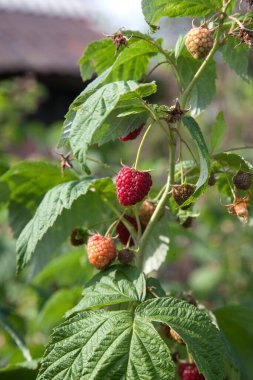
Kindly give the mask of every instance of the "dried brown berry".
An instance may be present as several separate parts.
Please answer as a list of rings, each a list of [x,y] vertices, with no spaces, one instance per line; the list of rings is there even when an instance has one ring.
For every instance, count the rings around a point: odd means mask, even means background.
[[[236,197],[235,198],[233,204],[226,205],[228,212],[239,217],[243,218],[246,224],[248,221],[248,211],[249,195],[246,196],[242,198]]]
[[[182,223],[182,227],[186,229],[192,227],[192,226],[194,219],[194,218],[190,216],[188,217],[187,217],[185,221]]]
[[[129,249],[122,249],[118,254],[118,259],[122,265],[127,265],[133,262],[135,256],[133,251]]]
[[[174,329],[170,328],[170,337],[179,344],[184,344],[184,342],[182,338],[180,336]]]
[[[242,190],[248,190],[252,183],[252,174],[250,173],[244,172],[240,170],[239,170],[232,180],[237,189]]]
[[[142,204],[139,211],[139,217],[142,224],[142,225],[146,226],[149,222],[156,208],[156,206],[151,201],[145,200]]]
[[[208,185],[210,186],[214,186],[216,183],[216,179],[214,173],[215,172],[211,172],[208,180]]]
[[[195,191],[195,187],[193,185],[186,183],[187,184],[178,185],[174,185],[172,188],[172,195],[175,201],[179,206],[183,204],[194,192]],[[189,205],[182,207],[182,209],[186,209],[190,207],[190,205]]]
[[[214,43],[213,32],[205,26],[201,26],[199,27],[193,28],[187,33],[185,43],[187,49],[192,56],[196,59],[201,59],[206,57],[212,48]]]
[[[78,246],[83,245],[87,242],[88,236],[88,235],[87,231],[81,228],[77,228],[73,230],[70,236],[70,241],[73,246]]]

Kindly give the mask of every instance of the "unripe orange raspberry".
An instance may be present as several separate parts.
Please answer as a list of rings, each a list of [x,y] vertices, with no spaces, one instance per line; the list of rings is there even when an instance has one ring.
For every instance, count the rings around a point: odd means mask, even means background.
[[[142,204],[139,211],[139,216],[141,223],[145,226],[148,224],[156,208],[156,206],[151,202],[147,200],[145,200]]]
[[[205,26],[201,26],[199,27],[193,28],[187,33],[185,43],[187,49],[194,59],[201,59],[206,57],[212,48],[213,46],[214,40],[212,31]]]
[[[102,269],[109,265],[115,259],[116,255],[116,249],[114,241],[111,237],[106,237],[102,236],[99,234],[95,234],[88,239],[87,247],[87,251],[89,262],[98,269]]]

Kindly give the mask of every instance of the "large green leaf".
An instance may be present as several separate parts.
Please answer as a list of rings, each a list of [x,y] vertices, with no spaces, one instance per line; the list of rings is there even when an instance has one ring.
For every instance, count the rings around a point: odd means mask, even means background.
[[[163,217],[155,226],[152,233],[149,237],[148,243],[145,249],[145,253],[144,272],[149,273],[155,270],[158,270],[162,264],[165,260],[169,249],[169,226],[167,222],[167,217]]]
[[[101,74],[110,67],[110,72],[105,82],[107,83],[122,80],[139,80],[145,74],[151,57],[159,52],[159,51],[155,45],[145,40],[134,40],[134,36],[126,49],[123,49],[116,57],[115,48],[111,40],[102,40],[94,42],[87,47],[80,61],[80,67],[83,80],[89,79],[93,73]]]
[[[90,227],[94,224],[103,222],[105,211],[108,212],[100,196],[115,196],[114,185],[110,179],[93,179],[87,178],[79,181],[72,181],[58,185],[52,189],[45,195],[34,216],[21,232],[17,242],[17,268],[19,272],[31,259],[34,253],[38,254],[42,260],[47,254],[51,255],[54,251],[66,238],[76,226],[81,225],[86,227]]]
[[[87,149],[93,142],[93,136],[102,128],[103,132],[102,137],[100,133],[100,140],[102,140],[103,135],[107,133],[108,129],[112,127],[109,124],[103,125],[110,114],[118,105],[120,101],[125,103],[134,99],[140,100],[140,98],[148,96],[156,91],[156,87],[154,83],[146,84],[138,84],[132,80],[127,82],[116,82],[105,85],[99,89],[87,99],[85,103],[78,110],[71,126],[70,135],[70,144],[74,154],[80,162],[85,162]]]
[[[210,159],[207,147],[203,135],[199,126],[195,120],[192,117],[186,116],[183,118],[183,122],[186,127],[191,135],[197,147],[199,155],[199,161],[200,169],[199,178],[196,184],[195,193],[183,204],[185,205],[189,204],[194,201],[205,191],[210,171]]]
[[[210,139],[210,143],[211,151],[215,150],[221,143],[224,137],[226,126],[223,112],[219,112],[213,125],[211,130]]]
[[[219,308],[214,311],[219,326],[224,333],[229,343],[232,347],[235,354],[240,367],[242,367],[241,380],[248,380],[252,379],[253,371],[252,353],[253,331],[253,327],[252,323],[253,317],[253,306],[230,305]]]
[[[147,23],[153,25],[163,17],[165,16],[170,17],[194,17],[207,15],[211,12],[221,8],[222,2],[221,0],[159,0],[142,0],[142,9],[145,19]]]
[[[70,315],[74,312],[83,311],[88,309],[99,308],[104,306],[126,302],[140,302],[145,299],[146,291],[145,279],[144,274],[135,267],[129,266],[125,267],[121,266],[114,266],[97,274],[86,286],[83,293],[83,297],[79,304],[71,310]]]
[[[76,174],[72,171],[66,171],[64,177],[61,176],[60,166],[57,166],[49,163],[37,161],[39,162],[21,162],[15,165],[0,178],[7,187],[8,185],[9,197],[9,221],[14,233],[14,236],[17,237],[28,222],[32,217],[38,205],[47,191],[57,185],[77,178]]]
[[[38,380],[67,380],[71,379],[90,380],[154,380],[174,380],[174,365],[171,359],[169,350],[151,323],[127,311],[109,311],[100,310],[81,312],[69,319],[56,329],[52,337],[52,341],[46,350],[38,378]]]
[[[235,73],[242,77],[243,79],[248,80],[249,53],[249,48],[244,44],[239,42],[238,38],[232,37],[230,36],[228,40],[224,46],[221,49],[223,60],[229,65],[231,69],[235,71]]]
[[[105,39],[96,41],[90,43],[84,52],[79,62],[80,66],[80,70],[82,78],[85,81],[91,78],[95,73],[100,74],[107,69],[112,65],[115,59],[115,47],[112,40],[108,39]]]
[[[191,110],[191,114],[195,116],[205,109],[207,105],[209,105],[213,99],[216,93],[216,64],[214,59],[211,59],[203,71],[194,85],[191,91],[187,100]],[[178,67],[181,85],[183,89],[186,89],[188,85],[191,81],[199,68],[203,62],[195,60],[184,48],[183,53],[178,57],[177,62],[177,67]]]
[[[185,301],[180,300],[170,297],[158,298],[144,302],[136,308],[136,314],[148,322],[155,321],[165,323],[174,329],[182,338],[185,342],[189,351],[197,365],[200,372],[209,380],[223,380],[224,376],[224,346],[219,331],[213,324],[207,315],[205,311],[199,309],[192,305],[190,305]]]

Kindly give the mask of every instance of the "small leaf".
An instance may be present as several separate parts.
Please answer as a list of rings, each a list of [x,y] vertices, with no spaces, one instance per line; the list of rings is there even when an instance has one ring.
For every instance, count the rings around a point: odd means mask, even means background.
[[[20,271],[31,259],[35,251],[40,253],[42,260],[48,248],[48,254],[52,254],[53,250],[62,243],[71,232],[77,225],[84,225],[88,223],[95,224],[102,220],[105,207],[100,196],[103,194],[112,194],[114,197],[114,186],[110,179],[93,179],[87,178],[80,181],[72,181],[58,185],[52,189],[46,194],[32,219],[25,227],[18,238],[17,245],[17,270]],[[85,209],[86,217],[82,216]]]
[[[110,311],[98,310],[81,312],[69,319],[57,328],[52,337],[52,341],[46,350],[39,373],[38,380],[58,380],[78,379],[89,380],[113,380],[128,379],[134,380],[147,379],[173,380],[175,376],[174,364],[171,359],[169,349],[151,323],[127,311]]]
[[[190,107],[192,116],[196,116],[202,111],[210,104],[214,97],[216,93],[216,64],[214,59],[211,59],[198,79],[192,89],[189,95],[188,99],[188,103]],[[189,84],[202,63],[203,62],[195,60],[187,51],[185,47],[182,53],[177,60],[177,65],[179,72],[179,76],[181,79],[181,85],[183,89],[186,89]]]
[[[249,52],[249,48],[244,44],[240,42],[237,38],[230,36],[228,40],[224,46],[221,49],[223,59],[237,75],[242,76],[240,77],[248,81]]]
[[[155,297],[165,297],[166,295],[166,293],[162,287],[160,281],[157,279],[152,277],[148,277],[146,280],[146,286],[147,290],[146,295],[146,300],[148,299],[152,299]]]
[[[226,126],[223,112],[219,112],[216,118],[215,122],[212,127],[211,131],[210,140],[211,151],[214,151],[221,143],[224,137]]]
[[[223,380],[224,376],[224,346],[219,331],[213,324],[207,315],[205,311],[201,310],[194,306],[189,304],[185,301],[180,300],[170,297],[158,298],[144,302],[136,308],[136,314],[148,321],[155,321],[165,323],[175,330],[185,342],[188,350],[196,363],[199,370],[209,380]]]
[[[208,15],[211,12],[220,9],[222,5],[222,0],[179,0],[142,0],[142,11],[146,20],[148,24],[153,25],[163,17],[165,16],[170,17],[195,17]]]
[[[169,242],[170,240],[168,236],[169,234],[169,227],[166,221],[166,216],[156,224],[153,230],[151,235],[150,235],[148,243],[145,249],[145,255],[144,272],[149,273],[154,270],[158,270],[162,264],[165,260],[169,249]]]
[[[186,116],[183,118],[183,122],[186,127],[191,135],[197,147],[199,155],[200,165],[200,171],[199,178],[196,184],[195,193],[182,205],[187,205],[194,201],[205,191],[210,171],[210,159],[208,151],[203,135],[199,126],[195,120],[191,117]]]
[[[246,160],[240,155],[238,154],[227,152],[223,152],[225,153],[220,153],[213,156],[214,159],[224,167],[228,167],[234,170],[243,170],[247,172],[252,172],[253,174],[253,166]]]
[[[75,312],[83,311],[88,309],[99,308],[104,306],[127,302],[140,302],[145,299],[146,291],[145,277],[136,267],[130,266],[122,267],[124,266],[113,266],[97,274],[86,286],[83,293],[83,297],[79,304],[71,310],[68,314],[69,315]]]
[[[100,74],[110,67],[113,63],[115,59],[115,47],[112,40],[108,39],[104,39],[102,40],[94,41],[88,45],[81,58],[79,62],[80,66],[80,70],[83,81],[90,79],[95,73]]]

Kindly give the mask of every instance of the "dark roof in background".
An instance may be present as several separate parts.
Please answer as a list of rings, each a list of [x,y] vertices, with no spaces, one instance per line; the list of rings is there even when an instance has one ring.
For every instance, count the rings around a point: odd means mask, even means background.
[[[37,12],[25,8],[21,10],[3,5],[4,0],[0,0],[0,74],[29,71],[46,74],[63,74],[78,75],[79,71],[77,63],[86,45],[93,40],[101,38],[102,34],[96,31],[94,27],[85,19],[83,14],[74,16],[67,12],[68,7],[64,7],[61,14],[49,9],[45,12],[37,8]],[[11,4],[13,0],[5,0],[6,4]],[[52,2],[56,7],[57,1]],[[27,3],[33,3],[29,0]]]

